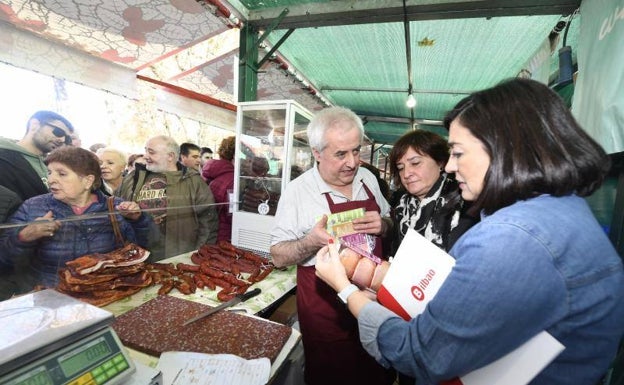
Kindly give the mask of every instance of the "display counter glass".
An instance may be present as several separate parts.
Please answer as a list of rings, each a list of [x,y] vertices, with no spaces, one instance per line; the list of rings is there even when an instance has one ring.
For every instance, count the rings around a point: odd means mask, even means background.
[[[235,178],[234,195],[237,201],[233,215],[233,226],[232,243],[238,246],[266,253],[269,248],[270,231],[277,206],[282,191],[289,182],[313,166],[314,158],[308,144],[306,130],[311,117],[310,113],[294,102],[290,101],[240,103],[237,118],[237,157],[235,163]]]

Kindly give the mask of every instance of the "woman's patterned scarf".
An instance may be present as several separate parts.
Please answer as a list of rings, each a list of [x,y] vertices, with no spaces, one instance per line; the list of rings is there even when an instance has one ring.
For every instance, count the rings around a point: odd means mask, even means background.
[[[395,214],[398,225],[399,237],[401,241],[410,227],[442,249],[447,250],[449,233],[458,225],[463,201],[460,198],[457,182],[443,173],[422,201],[409,193],[404,194],[400,199],[399,203],[395,210]]]

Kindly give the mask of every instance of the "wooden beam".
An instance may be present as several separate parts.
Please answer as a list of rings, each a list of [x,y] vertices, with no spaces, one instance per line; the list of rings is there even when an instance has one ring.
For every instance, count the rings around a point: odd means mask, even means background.
[[[486,18],[506,16],[537,15],[570,15],[580,6],[581,0],[518,0],[450,1],[445,3],[425,2],[412,0],[407,2],[406,10],[408,21],[470,18]],[[325,3],[307,3],[288,7],[288,16],[283,18],[276,28],[280,29],[307,28],[330,26],[396,22],[403,22],[404,12],[401,2],[394,1],[360,0],[356,1],[333,1]],[[283,7],[273,7],[256,11],[250,10],[248,23],[261,28],[270,25],[279,15],[283,11]]]
[[[211,97],[207,95],[202,94],[167,83],[140,75],[137,75],[137,79],[145,81],[156,85],[160,88],[166,91],[174,94],[192,99],[212,105],[218,107],[230,110],[236,112],[237,110],[237,106]]]

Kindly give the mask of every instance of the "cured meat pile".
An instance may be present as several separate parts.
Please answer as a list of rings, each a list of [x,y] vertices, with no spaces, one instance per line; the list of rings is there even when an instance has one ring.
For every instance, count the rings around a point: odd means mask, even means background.
[[[275,215],[277,204],[280,198],[281,194],[274,192],[270,192],[265,189],[256,189],[248,187],[243,190],[241,206],[242,211],[257,213],[260,203],[266,203],[269,207],[268,215]]]
[[[249,251],[235,247],[229,242],[221,241],[214,245],[205,245],[191,255],[191,263],[144,263],[150,252],[132,244],[110,253],[87,255],[75,259],[66,263],[66,268],[59,270],[60,280],[57,290],[76,298],[97,306],[104,306],[133,294],[150,285],[159,285],[158,294],[163,295],[174,289],[185,295],[195,293],[197,289],[210,290],[218,290],[217,297],[219,301],[226,301],[238,294],[246,293],[249,286],[264,279],[275,267],[268,259]]]
[[[120,249],[116,249],[110,253],[86,255],[67,262],[66,267],[59,271],[60,282],[56,290],[96,306],[103,306],[133,294],[152,284],[152,276],[146,271],[144,262],[151,253],[135,244],[129,244]]]
[[[198,289],[219,290],[216,297],[221,301],[226,301],[232,298],[237,294],[245,293],[249,286],[264,279],[275,267],[269,260],[249,251],[238,248],[226,241],[220,241],[215,245],[206,244],[191,255],[192,264],[180,263],[176,265],[171,264],[155,263],[147,264],[146,268],[152,276],[154,284],[160,284],[159,294],[167,294],[174,288],[184,294],[192,294]]]

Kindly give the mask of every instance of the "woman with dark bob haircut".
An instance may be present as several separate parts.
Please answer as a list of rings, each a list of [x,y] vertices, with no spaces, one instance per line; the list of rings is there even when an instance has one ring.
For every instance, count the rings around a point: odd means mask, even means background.
[[[95,154],[79,147],[63,146],[51,152],[45,160],[48,170],[48,184],[50,193],[37,196],[26,200],[8,221],[13,224],[24,224],[5,231],[0,240],[0,245],[6,250],[3,258],[30,258],[30,277],[26,277],[24,289],[29,290],[35,285],[54,287],[58,282],[58,269],[65,267],[65,262],[87,254],[109,252],[122,245],[116,243],[110,216],[92,214],[108,212],[107,197],[98,189],[101,179],[99,160]],[[134,242],[146,247],[150,219],[140,211],[138,204],[124,201],[120,198],[114,198],[114,206],[122,234],[127,241]]]
[[[395,233],[391,254],[393,255],[409,228],[415,230],[439,247],[448,251],[457,239],[477,221],[464,213],[464,203],[460,195],[458,185],[453,176],[443,171],[449,158],[449,148],[446,139],[435,133],[423,130],[415,130],[405,134],[395,142],[389,156],[390,171],[396,185],[401,185],[405,191],[392,211]]]
[[[558,96],[539,83],[515,80],[507,83],[503,86],[463,99],[446,117],[444,123],[448,129],[454,119],[470,130],[472,135],[481,142],[491,162],[483,181],[484,191],[474,200],[473,209],[482,210],[488,214],[508,205],[543,194],[562,196],[573,194],[580,196],[588,196],[600,186],[610,167],[610,160],[602,148],[581,128]],[[504,103],[493,103],[497,97],[504,98]]]
[[[595,385],[604,376],[615,354],[624,329],[624,276],[621,260],[583,197],[598,188],[607,171],[609,160],[601,147],[581,129],[559,96],[543,84],[528,79],[513,79],[466,97],[446,116],[451,154],[445,170],[456,175],[463,199],[474,202],[473,208],[481,212],[481,221],[462,235],[449,252],[457,263],[424,311],[407,322],[360,291],[348,296],[348,308],[358,319],[361,341],[366,350],[380,362],[416,378],[416,384],[433,384],[463,376],[504,356],[545,330],[566,348],[529,383],[556,385]],[[323,248],[317,256],[317,275],[337,291],[343,290],[349,283],[339,258]]]

